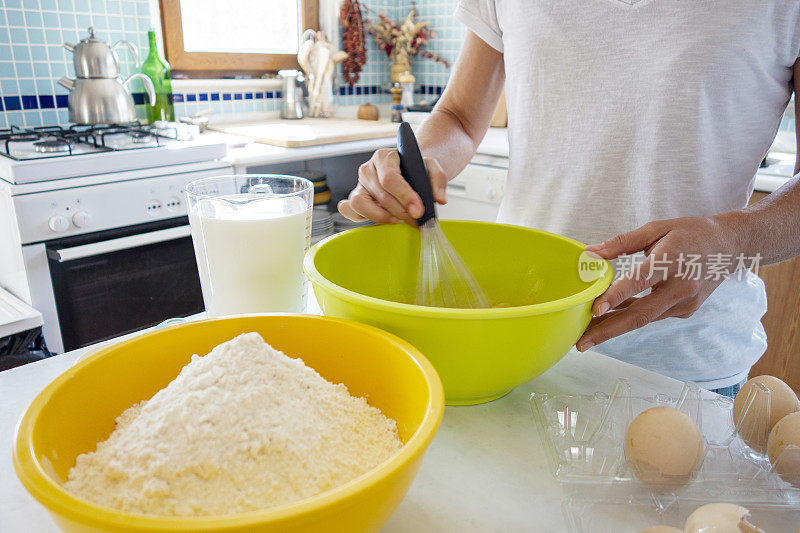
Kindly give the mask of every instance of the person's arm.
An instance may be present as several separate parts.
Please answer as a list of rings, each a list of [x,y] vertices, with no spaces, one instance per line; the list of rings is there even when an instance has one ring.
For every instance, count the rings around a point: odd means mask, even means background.
[[[641,327],[653,321],[669,317],[687,318],[693,314],[723,280],[687,279],[678,275],[679,256],[693,254],[707,258],[718,253],[760,259],[759,264],[775,263],[800,255],[800,159],[795,167],[795,176],[779,189],[758,202],[746,208],[709,217],[683,218],[653,222],[631,232],[616,236],[604,243],[588,246],[587,250],[607,259],[643,251],[648,255],[642,266],[616,281],[593,304],[594,319],[577,344],[578,350],[583,351],[604,341]],[[795,110],[800,114],[800,58],[794,65]],[[659,262],[665,260],[670,265],[667,271],[651,271],[650,266],[654,259]],[[647,288],[653,288],[649,295],[639,298],[633,297]],[[800,129],[797,130],[797,145],[800,153]]]
[[[468,32],[446,89],[433,111],[416,133],[432,184],[436,201],[442,204],[446,202],[445,189],[447,182],[458,174],[472,158],[486,131],[503,87],[505,77],[502,54],[487,44],[472,32]],[[405,181],[400,173],[398,153],[393,149],[377,150],[370,160],[359,168],[358,184],[346,200],[339,202],[338,209],[346,217],[355,221],[369,219],[381,223],[396,223],[402,221],[412,223],[425,212],[422,201]]]

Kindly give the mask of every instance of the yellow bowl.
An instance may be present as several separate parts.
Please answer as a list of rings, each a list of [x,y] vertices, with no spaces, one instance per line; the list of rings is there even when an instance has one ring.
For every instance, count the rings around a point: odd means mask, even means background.
[[[442,380],[447,404],[475,404],[495,399],[544,372],[562,358],[578,339],[590,321],[592,301],[610,285],[613,271],[607,261],[583,257],[584,244],[547,232],[516,226],[479,222],[441,221],[443,230],[495,304],[504,304],[502,308],[478,309],[448,309],[413,305],[419,261],[420,238],[417,230],[406,225],[378,226],[351,230],[328,238],[312,247],[306,255],[304,266],[325,315],[356,320],[391,332],[412,343],[432,362]]]
[[[386,332],[350,321],[301,315],[260,315],[207,320],[166,328],[102,349],[58,377],[36,397],[19,422],[12,456],[17,475],[27,490],[49,510],[60,529],[70,532],[278,532],[332,532],[375,531],[385,522],[404,497],[422,461],[423,454],[438,428],[443,413],[443,394],[439,378],[430,363],[408,343]],[[244,332],[259,332],[269,344],[291,356],[299,356],[330,382],[346,384],[351,394],[365,397],[368,402],[396,421],[404,447],[389,460],[347,484],[301,502],[261,511],[199,518],[145,516],[123,513],[87,502],[61,487],[78,454],[90,451],[113,431],[116,417],[133,404],[149,398],[173,379],[194,353],[206,354],[216,345]]]

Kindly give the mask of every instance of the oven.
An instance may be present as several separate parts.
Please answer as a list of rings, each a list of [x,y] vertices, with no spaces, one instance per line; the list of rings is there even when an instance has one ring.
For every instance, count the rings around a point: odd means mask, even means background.
[[[19,262],[24,266],[24,287],[14,287],[10,276],[0,277],[0,283],[43,314],[43,332],[48,348],[55,353],[71,350],[157,324],[168,318],[188,316],[203,311],[203,301],[190,232],[183,189],[192,180],[232,173],[230,167],[218,162],[139,171],[108,176],[105,183],[80,179],[59,181],[58,189],[40,190],[40,186],[18,187],[11,199],[19,229],[21,257]]]
[[[45,245],[47,262],[64,350],[70,350],[157,324],[170,317],[183,317],[203,311],[203,300],[187,218],[182,217],[164,221],[51,241]]]

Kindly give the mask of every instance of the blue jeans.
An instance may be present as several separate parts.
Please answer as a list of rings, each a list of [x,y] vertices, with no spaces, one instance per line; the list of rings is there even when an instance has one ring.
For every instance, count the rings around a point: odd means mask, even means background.
[[[713,389],[710,391],[720,395],[729,397],[734,398],[738,392],[746,382],[746,380],[742,381],[742,382],[726,387],[718,389]]]

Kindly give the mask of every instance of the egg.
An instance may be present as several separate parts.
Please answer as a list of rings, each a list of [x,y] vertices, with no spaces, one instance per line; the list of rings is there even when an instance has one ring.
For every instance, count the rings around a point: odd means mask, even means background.
[[[642,530],[638,533],[683,533],[683,530],[674,527],[668,526],[659,525],[655,526],[652,526]]]
[[[736,396],[733,406],[733,421],[739,428],[739,435],[748,446],[760,452],[764,452],[766,448],[768,435],[777,422],[787,415],[800,410],[800,402],[794,391],[785,383],[779,379],[772,376],[762,375],[750,379],[741,389]],[[757,395],[759,388],[755,384],[761,384],[769,390],[769,403],[765,397]],[[769,406],[769,420],[765,427],[761,416],[766,416],[767,402]],[[748,405],[753,414],[748,415],[744,421],[740,421],[745,415]]]
[[[747,519],[749,515],[749,510],[738,505],[727,503],[714,503],[700,506],[688,516],[685,526],[684,533],[764,533],[764,531],[750,523]]]
[[[626,434],[624,445],[625,456],[632,465],[636,476],[645,483],[656,486],[677,486],[685,484],[702,461],[704,454],[704,444],[699,428],[689,416],[673,407],[659,406],[647,410],[639,414],[630,425]]]
[[[795,486],[800,488],[800,412],[794,412],[781,419],[774,427],[770,433],[767,445],[767,452],[770,460],[775,470],[783,480]]]

